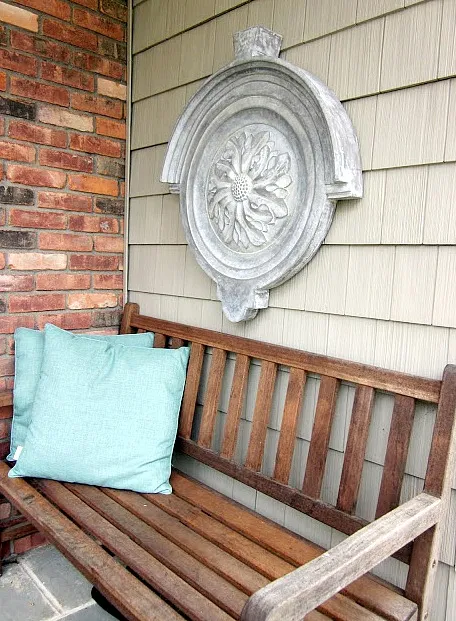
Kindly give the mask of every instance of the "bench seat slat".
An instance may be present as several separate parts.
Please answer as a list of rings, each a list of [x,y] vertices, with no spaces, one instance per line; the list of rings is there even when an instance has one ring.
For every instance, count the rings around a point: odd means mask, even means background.
[[[0,491],[64,554],[91,583],[96,585],[105,596],[131,621],[178,621],[182,617],[135,578],[87,535],[23,479],[9,479],[7,475],[10,467],[0,461]]]
[[[103,492],[114,499],[131,513],[138,517],[190,554],[204,563],[226,579],[249,595],[268,583],[266,578],[190,528],[149,501],[145,497],[132,492],[104,488]]]
[[[66,487],[118,529],[129,537],[150,554],[206,597],[233,617],[238,618],[247,599],[246,595],[192,556],[134,515],[114,500],[95,487],[82,485],[67,484]]]
[[[147,582],[166,600],[175,606],[183,613],[194,621],[227,621],[233,617],[227,614],[155,558],[93,509],[86,504],[62,484],[54,481],[37,479],[35,483],[38,489],[75,521],[78,525],[97,539],[127,566]],[[147,615],[144,619],[150,619]]]
[[[237,531],[258,544],[280,556],[295,567],[303,565],[326,551],[315,544],[307,542],[300,537],[265,518],[239,505],[235,502],[185,475],[174,470],[171,480],[175,494],[202,511]],[[390,586],[386,586],[372,577],[361,577],[346,588],[345,592],[353,599],[367,608],[392,621],[407,621],[415,615],[416,605],[408,600],[399,592],[393,591]]]

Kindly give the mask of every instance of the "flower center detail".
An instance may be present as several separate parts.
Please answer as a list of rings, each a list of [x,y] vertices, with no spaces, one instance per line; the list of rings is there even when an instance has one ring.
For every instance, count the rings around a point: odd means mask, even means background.
[[[247,199],[250,193],[253,188],[253,184],[249,176],[245,174],[240,174],[235,177],[231,187],[231,192],[233,197],[236,202],[241,202]]]

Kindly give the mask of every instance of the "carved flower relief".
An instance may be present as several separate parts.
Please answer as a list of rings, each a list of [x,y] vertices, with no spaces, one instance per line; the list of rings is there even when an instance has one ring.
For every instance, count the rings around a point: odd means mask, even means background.
[[[208,213],[213,225],[220,233],[220,237],[229,247],[243,251],[251,251],[269,243],[277,229],[277,224],[288,215],[287,199],[292,181],[290,174],[290,157],[288,153],[279,153],[275,148],[275,144],[269,131],[261,131],[254,133],[243,131],[229,139],[210,171],[208,187]]]

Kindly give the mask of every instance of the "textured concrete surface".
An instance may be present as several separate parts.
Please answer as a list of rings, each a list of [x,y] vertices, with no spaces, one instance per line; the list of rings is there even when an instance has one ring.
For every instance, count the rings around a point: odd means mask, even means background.
[[[115,618],[107,613],[91,599],[91,584],[52,546],[43,546],[20,556],[17,563],[6,564],[3,568],[3,575],[0,579],[0,599],[1,621],[58,621],[64,619],[70,621],[111,621]]]

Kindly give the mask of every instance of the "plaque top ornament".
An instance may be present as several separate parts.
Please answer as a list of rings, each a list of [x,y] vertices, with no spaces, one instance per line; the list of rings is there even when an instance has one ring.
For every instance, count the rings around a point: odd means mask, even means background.
[[[331,224],[337,200],[362,197],[362,176],[357,138],[349,118],[335,94],[315,76],[279,59],[282,37],[267,28],[256,26],[234,34],[235,60],[212,76],[191,99],[177,123],[167,151],[161,181],[170,183],[170,191],[180,194],[181,216],[187,239],[200,266],[217,284],[217,292],[227,318],[234,322],[252,319],[260,308],[268,307],[269,289],[286,281],[306,265],[318,250]]]

